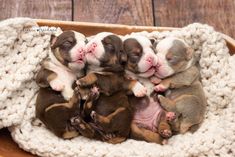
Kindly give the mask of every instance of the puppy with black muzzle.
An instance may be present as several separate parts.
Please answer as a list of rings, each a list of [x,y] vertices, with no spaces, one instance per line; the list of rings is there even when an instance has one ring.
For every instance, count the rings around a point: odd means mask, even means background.
[[[36,82],[40,88],[37,98],[36,103],[36,117],[40,119],[50,130],[58,136],[66,139],[74,137],[78,135],[78,133],[69,123],[70,118],[79,114],[80,100],[81,99],[79,93],[74,92],[72,85],[73,85],[77,77],[80,78],[84,74],[83,70],[85,66],[85,57],[84,50],[86,37],[80,33],[72,31],[65,31],[57,37],[52,35],[51,38],[51,51],[47,60],[43,62],[42,68],[38,73],[36,77]]]
[[[155,70],[157,65],[157,58],[155,52],[149,39],[143,36],[137,35],[131,35],[124,38],[124,50],[127,54],[127,58],[128,58],[126,66],[126,71],[127,75],[131,78],[136,79],[142,83],[147,89],[147,93],[146,97],[138,98],[130,96],[129,101],[135,109],[135,111],[131,127],[131,137],[138,140],[144,140],[148,142],[162,143],[163,138],[169,138],[172,134],[171,129],[167,121],[175,117],[162,109],[158,102],[156,93],[154,91],[154,84],[150,81],[150,77],[151,77],[155,74]]]
[[[123,46],[122,41],[117,35],[110,33],[104,32],[98,34],[88,42],[87,46],[87,50],[86,57],[88,64],[88,71],[86,76],[82,78],[77,81],[78,85],[83,88],[86,87],[90,87],[94,85],[99,88],[99,95],[98,99],[90,101],[84,105],[84,109],[85,117],[91,117],[91,121],[100,129],[101,135],[100,139],[110,143],[119,143],[125,140],[129,135],[131,119],[132,119],[132,108],[129,103],[126,93],[129,92],[133,92],[135,96],[140,97],[144,96],[147,92],[145,87],[135,80],[131,80],[123,76],[125,75],[124,67],[127,57],[123,50]],[[115,135],[109,138],[105,135],[109,135],[114,133]]]
[[[196,60],[194,56],[193,50],[182,40],[174,37],[170,37],[164,39],[158,43],[156,48],[157,52],[158,63],[157,70],[155,74],[157,77],[163,79],[159,84],[154,87],[157,92],[165,92],[165,96],[159,95],[160,104],[168,111],[176,113],[176,119],[171,123],[173,130],[177,133],[184,133],[191,129],[195,130],[202,121],[204,117],[206,105],[206,99],[203,90],[202,86],[199,80],[200,74],[198,69],[195,65]]]

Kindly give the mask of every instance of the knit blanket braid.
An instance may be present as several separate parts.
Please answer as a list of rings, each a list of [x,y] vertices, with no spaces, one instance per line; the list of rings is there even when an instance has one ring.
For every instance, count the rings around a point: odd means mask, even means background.
[[[0,77],[0,127],[10,127],[11,134],[14,140],[25,150],[43,157],[51,157],[55,156],[60,157],[85,157],[89,156],[118,157],[167,157],[172,156],[177,157],[200,156],[216,156],[231,157],[235,156],[235,65],[235,56],[230,56],[229,51],[221,34],[217,32],[210,26],[196,23],[178,30],[162,32],[138,32],[148,37],[154,38],[158,41],[166,37],[171,36],[179,37],[189,44],[195,51],[199,59],[199,63],[201,70],[201,78],[208,104],[205,119],[200,128],[194,133],[187,133],[183,135],[177,135],[170,138],[168,144],[164,146],[152,143],[148,143],[143,141],[136,141],[130,139],[123,143],[114,145],[98,141],[88,139],[84,137],[78,137],[71,140],[65,140],[58,138],[43,126],[34,125],[31,121],[35,116],[35,105],[36,95],[38,88],[33,79],[39,67],[39,62],[45,58],[50,50],[49,47],[49,40],[51,32],[23,31],[24,29],[37,25],[30,19],[6,20],[0,23],[0,64],[1,68]]]

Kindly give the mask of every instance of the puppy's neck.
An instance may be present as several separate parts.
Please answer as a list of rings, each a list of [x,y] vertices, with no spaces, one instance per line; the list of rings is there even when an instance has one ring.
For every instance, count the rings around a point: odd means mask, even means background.
[[[71,70],[60,62],[58,60],[55,56],[51,50],[49,53],[49,60],[54,64],[59,67],[60,67],[65,70],[68,71],[72,72],[71,71]]]
[[[196,64],[196,58],[193,56],[189,62],[188,62],[184,71],[188,69],[194,65]]]

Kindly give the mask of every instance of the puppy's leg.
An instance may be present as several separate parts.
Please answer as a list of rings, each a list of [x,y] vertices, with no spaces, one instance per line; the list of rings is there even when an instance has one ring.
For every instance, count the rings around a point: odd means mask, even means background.
[[[49,70],[44,68],[41,68],[37,74],[36,77],[36,82],[39,86],[43,88],[48,87],[50,86],[49,82],[57,77],[57,74],[52,71]]]
[[[163,139],[162,138],[159,134],[151,131],[144,128],[137,127],[139,126],[134,123],[132,123],[131,126],[131,138],[139,140],[143,140],[148,142],[152,142],[160,144],[162,144]]]
[[[166,79],[162,80],[159,84],[154,87],[154,90],[157,92],[163,92],[167,90],[170,86],[170,79]]]
[[[177,110],[177,112],[181,114],[180,124],[179,131],[180,133],[184,133],[190,129],[190,127],[196,124],[198,124],[202,121],[204,113],[204,108],[201,104],[200,100],[195,96],[191,95],[183,95],[174,100]]]
[[[80,135],[79,134],[76,130],[72,130],[74,131],[66,131],[62,136],[62,138],[67,139],[71,139]]]
[[[104,138],[103,137],[103,141],[113,144],[116,144],[124,142],[127,138],[125,137],[117,137],[119,136],[115,137],[117,136],[112,137],[113,136],[111,135],[108,136],[112,136],[110,137],[106,138],[108,137]]]
[[[147,93],[147,88],[141,84],[141,83],[136,80],[132,80],[128,79],[125,78],[124,81],[124,89],[129,90],[127,91],[132,91],[135,96],[138,97],[142,97],[146,95]]]
[[[104,128],[108,128],[107,129],[109,128],[111,124],[111,120],[118,114],[119,114],[127,109],[123,108],[125,107],[120,107],[117,109],[112,113],[107,116],[103,116],[98,114],[94,111],[91,112],[91,115],[92,119],[96,122],[94,123],[99,123],[97,124]]]
[[[69,102],[63,103],[56,103],[52,105],[51,105],[45,109],[45,112],[49,112],[48,111],[58,107],[62,107],[69,108],[69,109],[73,107],[75,105],[77,105],[78,100],[79,102],[79,97],[78,96],[74,94],[72,98],[71,98]]]
[[[82,120],[83,119],[79,116],[75,116],[77,117],[73,117],[69,120],[71,121],[71,125],[77,129],[82,136],[89,138],[93,138],[95,135],[95,131],[89,124]]]
[[[161,95],[158,95],[158,98],[162,107],[166,110],[169,111],[176,112],[176,102],[169,99]]]
[[[94,73],[90,73],[88,74],[84,77],[78,80],[77,81],[76,83],[82,87],[90,86],[91,85],[95,83],[98,79],[96,74]]]
[[[162,115],[160,121],[158,125],[158,132],[162,137],[166,138],[170,138],[172,135],[171,127],[170,126],[167,121],[166,117],[166,113],[162,113]]]

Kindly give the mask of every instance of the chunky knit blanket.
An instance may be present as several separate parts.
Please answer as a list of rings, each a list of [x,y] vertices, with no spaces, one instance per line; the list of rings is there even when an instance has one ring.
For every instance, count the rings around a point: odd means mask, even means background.
[[[175,36],[184,39],[195,51],[200,59],[199,62],[201,69],[201,74],[202,82],[208,103],[206,117],[200,128],[194,133],[187,133],[183,135],[177,135],[172,137],[167,145],[162,146],[157,144],[143,142],[143,141],[128,140],[120,144],[114,145],[93,140],[88,139],[84,137],[78,137],[71,140],[65,140],[58,138],[43,126],[33,125],[32,120],[35,116],[35,99],[38,88],[34,81],[35,74],[40,67],[40,63],[47,55],[50,50],[49,45],[49,41],[51,33],[55,33],[56,28],[39,28],[32,19],[19,19],[11,19],[0,22],[0,121],[0,128],[5,127],[9,127],[12,137],[19,145],[23,149],[37,155],[47,157],[57,156],[66,157],[108,156],[127,157],[168,157],[172,156],[176,157],[197,156],[216,156],[231,157],[235,156],[235,72],[235,56],[230,56],[226,44],[221,35],[210,26],[195,23],[181,29],[170,32],[155,32],[149,33],[145,32],[141,32],[141,34],[160,40],[168,36]]]

